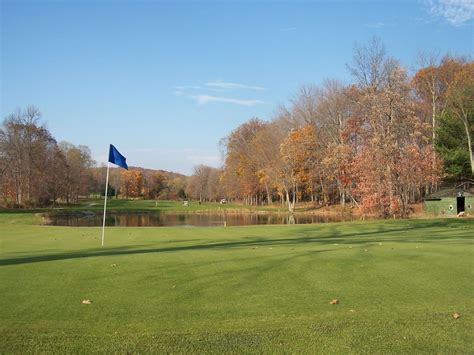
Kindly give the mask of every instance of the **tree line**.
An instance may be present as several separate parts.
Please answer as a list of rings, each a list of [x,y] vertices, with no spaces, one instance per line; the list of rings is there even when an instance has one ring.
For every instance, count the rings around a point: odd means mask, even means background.
[[[199,166],[193,175],[195,190],[207,198],[215,199],[216,193],[249,204],[271,204],[277,201],[286,204],[291,212],[299,201],[311,201],[318,205],[350,203],[367,213],[371,212],[386,216],[407,216],[410,211],[410,204],[421,201],[425,195],[437,189],[442,180],[457,180],[473,177],[473,161],[472,138],[474,123],[474,62],[464,58],[445,56],[439,59],[435,57],[421,57],[421,68],[411,77],[398,60],[387,55],[379,40],[374,39],[369,45],[355,47],[353,59],[348,68],[354,80],[347,85],[335,80],[327,80],[321,85],[304,85],[288,106],[279,107],[271,122],[253,118],[236,128],[221,142],[225,159],[222,170]],[[220,181],[218,189],[213,181]]]
[[[108,193],[109,197],[134,198],[158,199],[163,200],[177,200],[186,198],[186,189],[187,177],[181,174],[160,170],[147,169],[138,167],[130,167],[129,170],[114,168],[110,168]],[[106,172],[107,168],[104,166],[91,169],[91,173],[99,184],[94,191],[100,191],[102,197],[105,192],[105,188],[104,183],[106,179]]]
[[[41,112],[36,108],[31,106],[23,110],[18,110],[6,118],[0,130],[0,192],[2,199],[6,205],[11,206],[46,205],[59,199],[69,202],[77,200],[78,196],[88,193],[90,182],[89,170],[94,164],[90,151],[86,146],[75,146],[66,142],[58,143],[45,126],[40,124]]]
[[[130,167],[128,171],[121,169],[110,169],[109,195],[118,198],[179,199],[189,198],[201,201],[218,201],[224,198],[250,204],[286,204],[291,213],[299,201],[311,201],[317,206],[349,203],[367,213],[371,212],[386,216],[407,216],[410,211],[410,204],[421,201],[423,197],[439,188],[442,181],[472,178],[474,170],[472,138],[474,123],[474,63],[471,59],[449,56],[439,57],[421,57],[419,69],[411,77],[398,60],[387,55],[381,42],[375,38],[369,45],[356,47],[352,62],[347,66],[354,80],[348,84],[335,80],[326,80],[320,85],[303,85],[287,106],[277,107],[275,116],[269,122],[253,117],[230,132],[221,142],[224,160],[222,168],[198,165],[190,177],[165,171]],[[0,129],[0,200],[4,206],[37,206],[77,202],[80,197],[104,196],[106,167],[97,167],[87,146],[58,142],[41,122],[41,112],[31,105],[6,117]]]
[[[0,204],[7,207],[29,207],[54,205],[58,203],[76,203],[80,198],[101,197],[105,192],[106,167],[97,167],[88,147],[83,145],[76,146],[67,142],[58,142],[41,121],[41,113],[36,107],[30,106],[23,110],[19,109],[14,113],[6,117],[0,129]],[[122,198],[177,199],[186,198],[186,179],[184,175],[164,171],[130,167],[130,171],[112,168],[110,172],[109,195]]]

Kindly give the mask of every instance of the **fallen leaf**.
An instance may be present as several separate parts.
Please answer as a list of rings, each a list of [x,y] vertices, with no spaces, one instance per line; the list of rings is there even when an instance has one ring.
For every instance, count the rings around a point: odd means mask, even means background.
[[[338,299],[332,299],[329,303],[329,304],[334,305],[340,304],[339,303]]]
[[[93,302],[92,301],[88,299],[84,299],[83,301],[82,299],[82,304],[89,305]]]
[[[118,265],[114,264],[109,265],[112,267],[116,267]]]
[[[452,315],[455,320],[460,318],[461,316],[461,314],[460,314],[456,312],[457,313],[455,313]]]

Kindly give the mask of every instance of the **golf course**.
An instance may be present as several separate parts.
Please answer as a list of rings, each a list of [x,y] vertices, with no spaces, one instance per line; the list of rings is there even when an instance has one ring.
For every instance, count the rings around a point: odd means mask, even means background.
[[[0,354],[239,354],[403,354],[474,354],[474,0],[302,0],[204,0],[0,0]]]
[[[100,247],[101,227],[61,227],[40,225],[40,219],[35,213],[4,211],[0,215],[0,293],[0,353],[355,353],[471,353],[474,349],[474,255],[473,243],[474,219],[467,218],[365,221],[298,225],[271,225],[226,227],[107,227],[104,247]]]

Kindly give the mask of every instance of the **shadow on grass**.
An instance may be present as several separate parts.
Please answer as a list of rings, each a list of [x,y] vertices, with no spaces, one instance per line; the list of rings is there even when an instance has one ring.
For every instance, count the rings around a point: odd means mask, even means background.
[[[365,244],[370,244],[378,242],[417,243],[439,242],[446,241],[450,243],[468,243],[472,241],[468,228],[463,228],[467,224],[445,220],[431,221],[427,220],[414,223],[403,223],[400,228],[389,228],[396,225],[379,226],[375,231],[371,225],[371,231],[359,230],[367,226],[360,224],[352,226],[351,230],[356,230],[357,232],[348,232],[341,231],[338,225],[329,225],[322,229],[285,230],[281,231],[285,236],[291,233],[296,233],[300,235],[289,238],[242,237],[247,240],[217,242],[184,246],[175,246],[154,248],[139,246],[102,249],[90,249],[67,253],[39,255],[4,259],[0,260],[0,266],[83,258],[120,255],[129,255],[204,250],[242,248],[248,247],[295,246],[303,244],[326,245],[338,243],[350,245]],[[422,236],[411,234],[416,231],[426,231],[433,228],[437,229]],[[452,236],[453,229],[462,233]],[[404,236],[409,231],[410,235]],[[392,236],[386,234],[398,234]]]

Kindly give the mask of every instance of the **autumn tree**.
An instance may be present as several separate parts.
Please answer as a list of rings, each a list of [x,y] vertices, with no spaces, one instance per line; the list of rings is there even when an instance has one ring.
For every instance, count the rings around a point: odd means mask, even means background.
[[[168,176],[166,183],[166,188],[159,196],[160,199],[170,199],[174,200],[179,199],[186,199],[186,191],[185,193],[186,185],[186,176],[178,176],[172,177]]]
[[[293,212],[296,202],[302,197],[304,192],[312,195],[318,173],[318,169],[322,160],[321,149],[317,138],[316,127],[311,123],[307,123],[299,129],[292,129],[281,144],[281,153],[285,168],[282,172],[285,177],[284,181],[290,184],[284,183],[285,194],[288,205],[289,211]],[[290,192],[293,198],[290,201]]]
[[[354,89],[352,86],[346,87],[341,82],[334,80],[326,80],[321,88],[317,114],[318,120],[320,148],[321,153],[324,157],[321,162],[320,173],[321,188],[323,189],[323,195],[326,202],[327,200],[325,185],[330,186],[335,183],[338,191],[341,204],[344,206],[347,197],[356,202],[352,194],[352,183],[349,173],[349,167],[353,156],[354,146],[358,144],[353,140],[358,134],[353,130],[354,126],[351,126],[353,115],[355,108],[355,100]]]
[[[316,124],[318,116],[319,104],[319,99],[321,95],[321,90],[317,87],[313,85],[305,85],[301,86],[297,94],[291,101],[291,108],[289,114],[285,115],[290,118],[293,128],[298,128],[303,126],[307,124]]]
[[[254,166],[254,173],[261,190],[265,193],[267,203],[272,205],[275,194],[283,197],[284,183],[281,178],[282,164],[280,146],[287,133],[287,128],[278,121],[272,122],[264,122],[260,127],[251,141],[249,149],[252,153],[251,155]]]
[[[473,151],[472,138],[474,126],[474,62],[462,64],[456,72],[452,83],[447,91],[448,105],[450,113],[462,122],[467,140],[467,150],[469,155],[471,168],[471,174],[474,175],[474,166]]]
[[[204,165],[199,165],[195,167],[194,166],[193,175],[188,178],[185,190],[185,194],[183,194],[182,188],[178,188],[177,195],[183,197],[188,196],[201,202],[208,201],[218,201],[225,196],[223,189],[223,185],[221,182],[222,173],[221,169],[211,167]]]
[[[416,113],[415,104],[410,94],[410,86],[406,72],[396,60],[387,56],[382,46],[376,41],[362,52],[355,50],[353,73],[358,80],[359,95],[357,100],[358,128],[362,139],[359,146],[355,147],[356,155],[351,169],[356,181],[356,191],[361,201],[361,205],[366,211],[375,209],[384,215],[395,215],[406,216],[409,212],[406,188],[411,185],[410,193],[415,188],[420,189],[426,184],[437,179],[437,163],[427,170],[425,174],[408,176],[412,167],[420,164],[427,159],[436,161],[434,149],[429,143],[429,127]],[[419,179],[413,180],[414,176]]]
[[[143,175],[141,171],[137,169],[133,169],[125,170],[121,169],[120,171],[122,182],[122,187],[123,193],[126,198],[136,198],[142,195],[143,191]]]
[[[426,57],[423,56],[420,60],[422,66],[413,77],[411,81],[416,94],[419,100],[419,109],[431,123],[432,133],[432,144],[434,145],[436,141],[437,121],[439,117],[443,115],[444,110],[446,106],[446,92],[448,84],[446,81],[447,77],[446,72],[443,73],[438,66],[436,56]]]
[[[205,165],[199,165],[194,168],[193,174],[189,179],[186,190],[186,194],[192,198],[197,199],[201,202],[205,201],[209,199],[209,177],[213,168]]]
[[[464,173],[463,167],[464,163],[463,156],[467,155],[471,162],[472,154],[472,146],[470,142],[472,134],[472,125],[470,121],[469,104],[472,100],[471,94],[472,78],[472,63],[463,58],[458,58],[450,56],[445,56],[438,62],[432,58],[427,61],[423,61],[424,66],[418,70],[412,79],[412,83],[418,100],[418,109],[422,115],[430,117],[432,130],[432,143],[443,156],[445,163],[445,171],[452,176],[461,177]],[[447,133],[455,130],[456,123],[451,121],[455,117],[463,127],[466,141],[463,149],[453,150],[451,140]],[[471,164],[471,175],[472,173],[472,162]]]
[[[76,201],[80,195],[88,195],[88,184],[90,177],[90,169],[95,163],[91,157],[91,153],[89,148],[83,145],[75,146],[73,144],[66,142],[62,142],[58,145],[61,152],[65,159],[64,172],[64,192],[67,204],[71,201]]]
[[[167,181],[166,177],[163,173],[159,172],[155,172],[149,177],[145,180],[148,180],[147,187],[147,197],[150,198],[155,199],[159,197],[161,193],[163,193],[167,187]]]
[[[207,185],[208,199],[211,201],[219,202],[221,199],[225,197],[225,193],[221,184],[222,173],[222,169],[212,168],[209,173],[208,178]]]
[[[290,101],[290,106],[279,106],[275,117],[269,122],[252,119],[240,125],[223,140],[225,161],[221,181],[227,194],[248,203],[272,203],[275,196],[279,196],[291,212],[299,199],[315,201],[325,204],[339,202],[344,205],[348,200],[366,212],[374,212],[387,216],[406,216],[410,211],[410,204],[420,200],[430,189],[436,187],[442,176],[439,152],[443,153],[446,164],[453,149],[460,149],[453,142],[462,143],[467,156],[472,163],[472,126],[473,80],[471,63],[448,57],[420,69],[413,78],[409,78],[406,70],[397,60],[387,55],[381,41],[375,38],[369,44],[355,47],[353,61],[348,67],[355,80],[352,84],[345,85],[335,80],[326,80],[321,86],[305,85]],[[461,130],[465,131],[464,139],[454,139],[448,132],[447,127],[458,136]]]
[[[63,157],[57,147],[56,141],[46,127],[39,125],[41,114],[37,108],[31,106],[24,110],[18,110],[6,118],[0,130],[0,166],[2,170],[2,183],[4,191],[8,193],[18,205],[31,204],[48,204],[53,196],[50,192],[54,191],[54,197],[58,196],[57,186],[53,186],[61,177],[62,170],[55,168]]]
[[[261,120],[254,118],[243,124],[231,132],[231,134],[224,140],[223,145],[225,149],[225,166],[223,176],[223,182],[228,186],[233,185],[235,197],[240,197],[248,204],[255,204],[262,200],[262,194],[261,185],[258,177],[256,173],[259,169],[256,163],[258,153],[252,149],[252,144],[259,130],[263,128],[264,124]],[[229,189],[225,190],[230,193]]]

